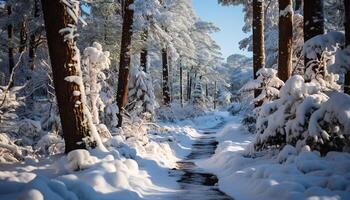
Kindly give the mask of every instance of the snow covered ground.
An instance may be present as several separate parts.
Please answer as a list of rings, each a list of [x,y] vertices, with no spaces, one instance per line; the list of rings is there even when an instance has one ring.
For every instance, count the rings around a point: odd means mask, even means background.
[[[0,200],[18,199],[23,200],[39,200],[43,199],[56,200],[66,199],[70,200],[83,199],[116,199],[127,200],[150,199],[170,199],[180,190],[177,178],[169,175],[169,170],[177,168],[177,162],[185,158],[191,151],[192,144],[203,134],[198,130],[204,130],[227,123],[216,135],[219,144],[212,158],[199,160],[196,164],[204,171],[217,175],[219,180],[218,185],[221,190],[237,200],[273,199],[308,199],[312,200],[325,199],[350,199],[350,155],[346,153],[339,153],[331,152],[325,157],[321,158],[318,152],[311,152],[306,149],[298,153],[293,147],[287,146],[279,154],[267,153],[262,153],[253,158],[247,156],[245,149],[251,142],[254,136],[244,131],[241,127],[239,117],[233,117],[224,112],[216,112],[189,120],[174,122],[162,122],[152,128],[142,128],[135,134],[123,136],[116,136],[104,142],[108,149],[108,153],[97,150],[86,151],[84,150],[74,151],[67,155],[59,155],[53,156],[48,159],[27,159],[24,163],[0,165]]]
[[[182,121],[177,123],[162,123],[154,128],[146,128],[142,127],[134,134],[127,133],[123,136],[118,135],[103,142],[108,149],[108,153],[97,150],[77,150],[70,153],[66,156],[62,155],[53,156],[48,159],[32,159],[28,158],[25,162],[16,164],[0,164],[0,200],[16,199],[25,200],[38,200],[42,199],[57,200],[66,199],[70,200],[81,199],[123,199],[127,200],[138,199],[167,199],[179,190],[175,177],[170,177],[168,173],[170,169],[176,168],[176,163],[190,153],[192,143],[200,136],[196,129],[203,129],[211,127],[223,122],[227,118],[227,113],[215,113],[217,114],[204,116],[191,120]]]
[[[326,156],[322,158],[318,152],[310,152],[307,148],[298,153],[293,146],[286,146],[279,154],[275,155],[272,153],[263,153],[253,158],[247,156],[245,149],[251,142],[254,136],[241,130],[238,117],[229,123],[218,135],[219,144],[214,156],[208,159],[200,161],[196,164],[208,171],[217,175],[219,179],[219,188],[226,193],[238,200],[258,200],[266,199],[273,200],[288,199],[292,200],[307,199],[313,200],[324,199],[331,200],[346,199],[350,199],[350,154],[344,153],[331,152]]]

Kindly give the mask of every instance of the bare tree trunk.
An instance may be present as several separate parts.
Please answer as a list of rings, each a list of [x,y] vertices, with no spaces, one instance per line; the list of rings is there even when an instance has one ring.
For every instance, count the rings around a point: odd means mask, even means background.
[[[278,70],[278,76],[281,80],[285,82],[290,78],[292,71],[292,53],[293,31],[293,13],[292,0],[279,0],[279,47]]]
[[[28,63],[31,70],[34,70],[35,66],[36,51],[37,47],[37,43],[36,39],[37,31],[33,31],[30,36],[29,41],[29,46],[28,55],[29,59]],[[37,20],[40,16],[40,4],[39,0],[34,0],[34,20]]]
[[[124,0],[123,14],[124,12],[123,18],[122,39],[121,43],[120,62],[118,82],[117,100],[119,109],[118,118],[118,127],[122,126],[123,119],[123,115],[128,98],[128,87],[130,75],[130,64],[131,60],[130,55],[130,50],[132,35],[132,31],[133,17],[134,11],[128,7],[133,4],[134,0]]]
[[[143,70],[143,71],[147,73],[147,61],[148,63],[147,58],[148,54],[147,47],[144,47],[141,52],[140,57],[140,63],[141,67]],[[142,38],[144,42],[145,41],[146,42],[148,38],[148,31],[146,31],[148,30],[144,31]]]
[[[162,85],[163,91],[163,101],[164,105],[168,105],[169,104],[171,100],[170,101],[170,96],[169,79],[169,69],[168,62],[167,49],[163,48],[165,49],[162,49],[162,65],[163,81]]]
[[[183,68],[184,67],[180,66],[180,87],[179,85],[180,89],[180,103],[183,108]]]
[[[27,30],[27,21],[26,17],[23,17],[23,19],[21,23],[20,38],[20,42],[19,53],[21,53],[25,51],[27,44],[28,35]]]
[[[295,11],[301,10],[300,9],[302,8],[303,0],[295,0],[295,9],[294,7]]]
[[[256,74],[259,69],[263,68],[265,64],[264,43],[264,0],[253,0],[253,65],[254,79],[258,78]],[[260,91],[255,90],[254,94],[256,98],[260,93]]]
[[[323,5],[323,0],[305,0],[303,3],[304,9],[303,7],[304,19],[304,40],[305,42],[314,37],[321,34],[324,34],[324,26]],[[311,60],[305,56],[304,61],[305,69],[305,71],[308,66],[309,65]],[[324,73],[324,69],[319,69],[321,73]],[[315,70],[320,67],[316,65],[314,66]],[[318,55],[319,60],[321,57],[321,55]]]
[[[14,55],[13,38],[14,30],[13,25],[11,20],[7,26],[8,40],[9,40],[8,47],[8,56],[9,74],[13,73],[12,72],[15,64],[14,61]],[[12,13],[12,7],[13,6],[9,5],[7,7],[7,13],[9,18],[11,17]]]
[[[217,95],[218,97],[217,90],[217,83],[215,80],[214,87],[214,96],[213,100],[214,106],[214,111],[217,107]]]
[[[350,44],[350,0],[344,0],[345,12],[345,34],[346,46],[348,47]],[[350,72],[348,69],[348,71],[345,75],[344,90],[345,93],[350,95]]]
[[[187,101],[190,101],[191,97],[191,82],[190,71],[188,71],[187,74]]]
[[[209,95],[208,86],[208,83],[206,83],[206,91],[205,89],[206,97],[210,96]]]
[[[74,81],[69,81],[68,77],[81,78],[79,59],[80,54],[75,42],[70,40],[64,41],[64,35],[60,34],[59,31],[71,24],[73,25],[77,23],[70,17],[67,11],[67,8],[62,4],[60,0],[42,0],[42,5],[49,51],[52,68],[53,78],[62,127],[65,141],[65,148],[66,153],[76,149],[86,148],[83,138],[89,136],[89,131],[86,117],[83,111],[82,97],[80,96],[72,95],[76,91],[81,92],[81,86]]]

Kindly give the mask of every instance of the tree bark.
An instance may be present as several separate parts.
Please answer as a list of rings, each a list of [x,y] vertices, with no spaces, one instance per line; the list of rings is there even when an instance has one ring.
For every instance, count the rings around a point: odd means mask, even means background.
[[[28,35],[27,30],[27,21],[26,17],[24,17],[21,23],[20,36],[20,42],[19,53],[21,53],[25,51],[27,44]]]
[[[180,103],[183,108],[183,68],[184,67],[180,66]]]
[[[119,72],[118,83],[117,100],[119,109],[118,118],[118,127],[121,127],[123,122],[123,115],[128,98],[128,89],[130,74],[130,65],[131,59],[130,54],[130,50],[132,35],[132,31],[133,17],[134,11],[128,7],[133,4],[133,0],[124,0],[123,14],[124,12],[123,18],[122,35],[120,55],[120,61]]]
[[[294,7],[295,11],[301,10],[300,9],[302,8],[303,0],[295,0],[295,9]]]
[[[346,46],[347,48],[350,44],[350,0],[344,0],[345,12],[345,38]],[[345,93],[350,95],[350,72],[348,69],[348,71],[345,75],[344,87],[344,91]]]
[[[293,32],[293,15],[292,0],[279,0],[279,14],[280,12],[279,19],[279,47],[278,70],[278,76],[281,80],[285,82],[290,78],[292,71],[292,54]]]
[[[53,78],[62,127],[65,143],[66,153],[76,149],[86,148],[83,138],[89,137],[89,130],[86,117],[83,111],[82,97],[73,95],[73,91],[81,91],[81,86],[73,81],[68,81],[66,77],[82,78],[79,64],[80,60],[79,56],[80,54],[75,42],[70,40],[64,41],[64,36],[58,32],[70,24],[76,24],[67,12],[67,8],[62,4],[60,0],[42,0],[42,7],[43,11],[48,45],[52,68]]]
[[[190,89],[190,84],[191,86],[190,79],[190,71],[188,71],[187,74],[187,101],[191,100],[190,99],[190,92],[191,94]]]
[[[253,0],[253,65],[254,79],[258,78],[256,74],[259,69],[263,68],[265,64],[264,43],[264,0]],[[257,97],[261,92],[257,90],[254,91],[254,96]]]
[[[304,19],[304,40],[305,42],[314,37],[321,34],[324,34],[324,25],[323,4],[323,0],[305,0],[303,3],[304,9],[303,7]],[[304,59],[305,70],[309,65],[311,60],[305,56]],[[321,73],[324,73],[324,69],[319,69]],[[314,68],[319,68],[319,66],[315,65]],[[319,60],[321,57],[321,55],[318,55]]]
[[[7,26],[8,40],[9,40],[8,47],[8,55],[9,75],[9,77],[12,72],[15,64],[14,61],[14,53],[13,40],[14,28],[11,20]],[[9,5],[7,7],[7,13],[9,18],[11,18],[12,12],[12,7],[13,6]]]
[[[171,100],[170,97],[169,79],[169,70],[168,61],[167,50],[168,49],[164,48],[162,50],[162,66],[163,80],[162,84],[163,92],[163,101],[164,105],[169,105]]]
[[[148,54],[147,47],[144,47],[141,52],[140,57],[140,65],[143,70],[143,71],[147,73],[147,65],[148,59],[147,61]],[[143,32],[142,40],[145,42],[147,42],[148,35],[148,31],[147,30]]]

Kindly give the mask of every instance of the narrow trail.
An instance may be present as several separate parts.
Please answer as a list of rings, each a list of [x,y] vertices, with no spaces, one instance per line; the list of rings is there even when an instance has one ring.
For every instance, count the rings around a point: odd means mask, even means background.
[[[172,171],[172,176],[179,176],[178,182],[180,186],[180,192],[175,195],[173,199],[180,200],[191,200],[195,199],[204,200],[234,200],[218,189],[217,182],[219,181],[215,175],[205,172],[196,166],[195,163],[197,159],[203,159],[211,157],[214,154],[218,144],[215,135],[219,128],[223,127],[225,123],[224,122],[211,129],[203,130],[201,131],[203,136],[199,137],[196,142],[192,145],[192,149],[190,154],[182,161],[178,162],[178,169]]]

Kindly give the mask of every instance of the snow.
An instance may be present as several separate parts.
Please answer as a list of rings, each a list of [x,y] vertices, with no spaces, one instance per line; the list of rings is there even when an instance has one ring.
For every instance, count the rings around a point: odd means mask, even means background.
[[[211,158],[199,161],[196,163],[205,170],[213,173],[217,175],[219,179],[218,185],[221,190],[236,199],[241,200],[267,199],[271,200],[278,199],[348,199],[350,196],[350,156],[348,153],[335,152],[330,152],[324,157],[320,157],[319,152],[311,152],[306,149],[298,152],[293,146],[287,145],[277,154],[262,154],[256,157],[251,157],[247,156],[246,149],[253,140],[253,135],[245,133],[240,127],[239,119],[235,119],[228,124],[218,135],[219,145],[215,153]]]
[[[285,10],[281,10],[280,13],[280,17],[286,17],[288,14],[292,15],[293,13],[293,6],[292,5],[288,5],[288,6],[283,9]]]

